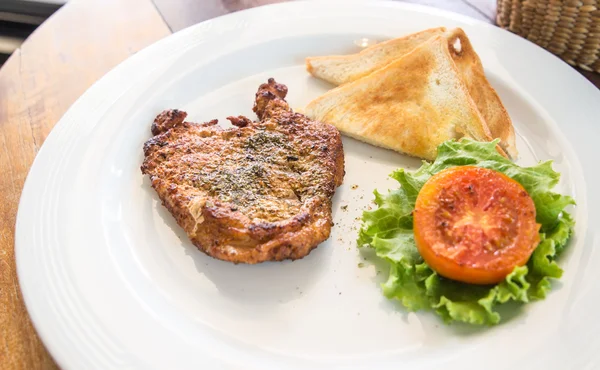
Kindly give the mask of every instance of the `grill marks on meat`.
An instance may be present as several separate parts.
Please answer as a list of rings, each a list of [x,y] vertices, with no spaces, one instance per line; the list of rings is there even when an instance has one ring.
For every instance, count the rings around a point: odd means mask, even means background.
[[[142,172],[148,175],[164,206],[169,210],[197,247],[213,257],[237,263],[256,263],[265,261],[302,258],[320,243],[328,238],[332,224],[331,200],[337,186],[341,185],[344,174],[343,148],[339,132],[331,125],[310,120],[303,115],[293,112],[285,100],[287,87],[270,79],[268,83],[262,84],[257,91],[253,109],[261,121],[255,122],[243,116],[227,118],[235,126],[227,130],[218,125],[216,120],[201,124],[185,122],[186,112],[170,109],[159,114],[152,125],[153,137],[145,143]]]

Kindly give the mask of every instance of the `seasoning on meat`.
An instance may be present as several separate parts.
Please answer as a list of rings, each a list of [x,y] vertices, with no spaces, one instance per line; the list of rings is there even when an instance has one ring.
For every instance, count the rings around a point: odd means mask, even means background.
[[[144,144],[145,159],[141,168],[143,173],[149,175],[152,184],[163,204],[171,213],[195,245],[210,256],[235,263],[257,263],[271,260],[300,259],[329,237],[332,224],[331,200],[336,188],[341,185],[344,175],[344,156],[340,134],[332,125],[308,119],[303,115],[292,111],[286,101],[287,87],[271,79],[258,88],[253,109],[261,121],[255,122],[243,116],[227,118],[235,126],[226,130],[218,125],[216,120],[201,124],[185,122],[186,113],[178,110],[168,110],[159,114],[152,125],[153,137]]]

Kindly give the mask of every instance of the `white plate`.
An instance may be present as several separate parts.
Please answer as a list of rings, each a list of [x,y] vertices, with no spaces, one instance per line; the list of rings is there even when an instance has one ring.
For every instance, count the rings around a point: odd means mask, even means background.
[[[295,3],[259,8],[204,22],[165,39],[131,57],[99,81],[71,107],[48,138],[30,171],[19,207],[16,238],[18,272],[25,300],[36,328],[57,362],[66,369],[116,368],[203,369],[333,369],[436,369],[577,368],[600,366],[600,322],[596,315],[600,303],[599,192],[598,164],[600,92],[574,70],[549,53],[512,34],[468,18],[428,8],[395,3],[343,2]],[[288,102],[298,108],[330,87],[308,76],[303,66],[305,56],[358,51],[357,40],[378,41],[435,26],[463,27],[479,52],[492,85],[497,89],[515,123],[523,165],[542,159],[552,159],[563,176],[559,190],[576,197],[576,235],[562,263],[567,272],[545,301],[528,304],[516,317],[496,327],[480,330],[444,326],[432,313],[407,314],[400,306],[383,298],[378,284],[387,272],[377,275],[375,266],[358,267],[363,257],[355,246],[357,218],[371,200],[373,188],[386,189],[394,183],[386,177],[394,168],[419,165],[415,160],[344,138],[347,174],[334,199],[334,228],[330,239],[301,261],[246,266],[213,260],[195,249],[162,206],[140,171],[143,142],[149,138],[152,118],[164,108],[179,108],[190,112],[189,119],[199,121],[239,114],[250,115],[256,87],[270,76],[289,86]]]

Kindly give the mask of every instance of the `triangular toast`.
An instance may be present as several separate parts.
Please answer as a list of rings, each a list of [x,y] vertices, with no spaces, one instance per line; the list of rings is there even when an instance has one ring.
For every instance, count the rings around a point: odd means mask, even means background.
[[[435,159],[438,145],[447,140],[467,137],[480,141],[491,141],[492,138],[485,122],[470,96],[451,57],[446,38],[438,35],[431,38],[404,56],[362,78],[335,88],[309,103],[305,112],[310,118],[333,124],[344,134],[380,147],[387,148],[410,155],[431,160]]]
[[[372,46],[356,54],[337,56],[310,57],[306,59],[307,70],[314,76],[337,85],[351,82],[383,67],[412,51],[418,45],[436,35],[441,35],[448,40],[450,54],[471,97],[484,119],[493,138],[499,138],[501,147],[514,159],[518,156],[512,122],[498,95],[486,78],[482,64],[464,31],[459,28],[447,31],[443,28],[434,28],[403,37],[390,40]]]
[[[449,50],[465,84],[467,87],[472,98],[486,122],[493,138],[499,138],[501,147],[508,153],[511,158],[516,158],[518,154],[515,141],[515,136],[512,121],[495,90],[490,84],[486,77],[480,58],[474,50],[465,32],[460,27],[447,32],[445,35],[449,43]],[[456,40],[461,40],[458,44]]]
[[[441,27],[426,30],[383,42],[364,49],[357,54],[313,57],[306,58],[306,68],[312,75],[336,85],[341,85],[363,77],[411,51],[416,47],[434,36],[443,34],[447,29]]]

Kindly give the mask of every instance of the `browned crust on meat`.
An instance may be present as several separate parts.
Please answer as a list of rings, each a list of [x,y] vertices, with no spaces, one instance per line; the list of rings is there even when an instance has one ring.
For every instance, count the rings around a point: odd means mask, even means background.
[[[262,121],[254,122],[243,116],[227,117],[235,127],[224,129],[214,121],[198,124],[184,121],[187,113],[176,110],[165,111],[159,114],[152,125],[153,137],[144,144],[144,161],[140,169],[150,177],[152,186],[165,206],[188,235],[193,244],[210,256],[235,263],[254,263],[302,258],[329,237],[332,225],[331,199],[344,178],[344,159],[341,135],[332,125],[313,121],[300,114],[292,112],[285,100],[288,88],[270,78],[267,84],[261,84],[256,95],[254,110]]]

